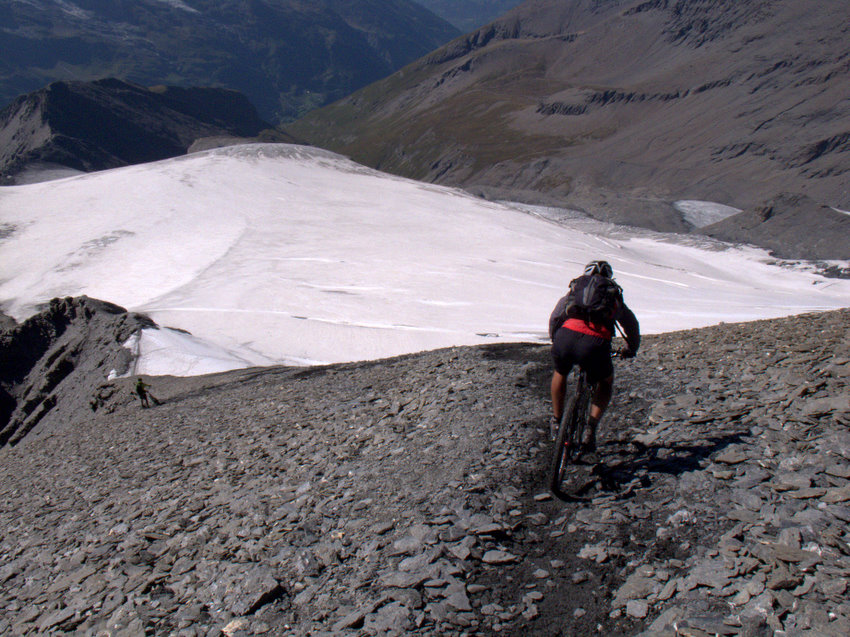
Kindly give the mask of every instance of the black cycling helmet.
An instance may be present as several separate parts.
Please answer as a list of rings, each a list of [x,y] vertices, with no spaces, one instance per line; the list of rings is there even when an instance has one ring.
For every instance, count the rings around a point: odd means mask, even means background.
[[[613,274],[613,270],[611,266],[607,261],[601,260],[596,260],[587,264],[583,273],[587,275],[595,274],[599,274],[607,278],[611,278]]]

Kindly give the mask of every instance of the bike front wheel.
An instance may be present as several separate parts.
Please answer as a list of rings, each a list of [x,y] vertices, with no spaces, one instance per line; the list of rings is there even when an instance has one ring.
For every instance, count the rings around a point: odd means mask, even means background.
[[[562,485],[567,468],[577,455],[580,441],[580,422],[578,404],[579,397],[576,391],[571,397],[564,411],[556,438],[550,470],[550,489],[557,495],[563,495]]]

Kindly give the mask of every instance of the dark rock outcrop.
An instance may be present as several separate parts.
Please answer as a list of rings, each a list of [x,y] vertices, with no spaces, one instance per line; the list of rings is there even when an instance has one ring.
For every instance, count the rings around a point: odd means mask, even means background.
[[[846,593],[850,576],[850,403],[850,310],[647,336],[637,359],[617,362],[615,397],[599,436],[602,464],[587,473],[586,501],[562,503],[547,493],[549,348],[527,344],[456,348],[370,362],[314,368],[264,368],[193,378],[148,380],[164,405],[140,410],[125,379],[96,414],[83,409],[67,427],[0,452],[0,633],[246,635],[500,634],[637,635],[848,635],[850,619]]]
[[[217,136],[233,136],[252,139],[264,134],[268,141],[294,141],[290,136],[272,130],[270,125],[261,120],[254,108],[243,95],[226,89],[163,87],[146,88],[114,79],[106,79],[93,82],[56,82],[46,88],[18,98],[0,112],[0,177],[7,181],[32,164],[55,164],[83,171],[98,170],[158,160],[183,155],[198,138]]]
[[[110,370],[122,375],[130,371],[133,353],[122,345],[142,328],[156,326],[148,317],[129,313],[119,306],[85,297],[69,298],[53,299],[45,310],[20,324],[0,331],[0,445],[15,445],[37,428],[40,433],[77,421],[86,410],[94,411],[110,392],[103,387]]]

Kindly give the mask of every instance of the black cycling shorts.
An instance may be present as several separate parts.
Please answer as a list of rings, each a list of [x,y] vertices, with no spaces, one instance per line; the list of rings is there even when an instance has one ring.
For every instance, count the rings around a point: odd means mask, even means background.
[[[589,382],[594,383],[609,377],[614,371],[611,359],[611,342],[603,338],[585,334],[566,328],[560,328],[556,331],[551,351],[556,370],[566,377],[576,363],[586,371]]]

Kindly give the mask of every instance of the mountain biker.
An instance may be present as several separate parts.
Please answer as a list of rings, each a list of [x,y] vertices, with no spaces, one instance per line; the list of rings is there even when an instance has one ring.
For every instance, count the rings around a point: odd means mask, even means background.
[[[555,369],[551,381],[552,413],[551,430],[556,433],[563,412],[567,377],[574,364],[579,364],[585,371],[590,383],[596,383],[590,414],[582,441],[582,452],[590,454],[596,451],[596,431],[600,420],[611,398],[614,372],[611,360],[611,343],[616,323],[620,325],[625,333],[626,347],[619,352],[622,357],[630,358],[636,355],[640,342],[639,323],[633,312],[625,305],[621,289],[613,280],[613,269],[607,261],[597,260],[587,264],[583,275],[571,281],[569,293],[558,301],[550,318],[549,333],[553,343],[552,354]],[[594,310],[592,318],[586,307],[576,300],[576,293],[582,286],[586,286],[595,274],[604,278],[593,281],[595,285],[605,290],[604,310]]]
[[[150,387],[147,383],[146,385],[140,377],[137,379],[133,390],[139,399],[142,407],[146,408],[150,407],[151,400],[155,405],[159,405],[162,403],[149,391]]]

